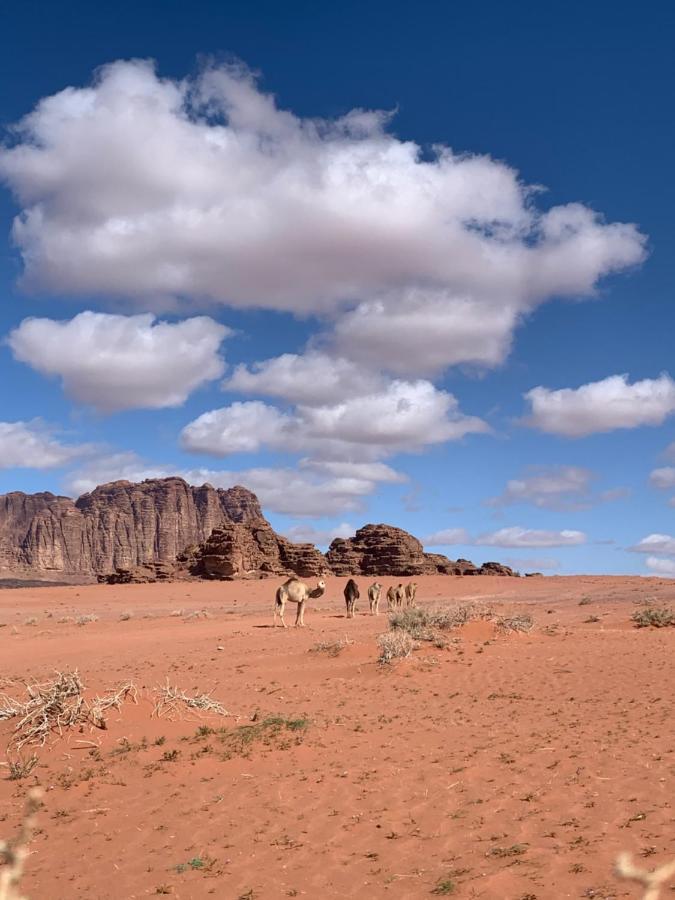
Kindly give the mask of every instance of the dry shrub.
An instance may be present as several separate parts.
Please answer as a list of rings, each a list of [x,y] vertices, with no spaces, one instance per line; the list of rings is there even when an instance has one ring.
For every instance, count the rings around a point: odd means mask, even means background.
[[[36,815],[42,804],[42,793],[38,788],[34,788],[28,794],[24,818],[17,837],[14,841],[0,841],[0,862],[4,863],[0,871],[0,900],[28,900],[18,889],[19,885],[24,870],[25,862],[30,852],[29,846],[35,832],[36,820]]]
[[[648,627],[655,627],[657,628],[671,626],[675,625],[675,614],[671,609],[654,607],[650,605],[646,605],[642,608],[634,611],[631,618],[637,628]]]
[[[0,718],[18,718],[11,741],[19,751],[26,744],[44,745],[51,733],[63,734],[64,729],[86,724],[105,729],[105,712],[112,708],[119,709],[123,700],[130,696],[136,701],[136,689],[131,681],[107,696],[98,696],[90,703],[84,696],[85,687],[77,670],[70,672],[58,672],[53,680],[42,683],[32,683],[25,686],[27,699],[22,701],[4,695],[0,699]]]
[[[82,626],[98,621],[99,617],[95,614],[88,614],[84,615],[80,615],[75,621],[78,626]]]
[[[345,638],[332,641],[326,641],[318,642],[308,651],[311,653],[324,653],[331,657],[335,657],[339,655],[345,647],[354,642],[350,641],[345,637]]]
[[[390,664],[394,659],[409,657],[413,651],[418,645],[408,632],[403,630],[392,630],[379,636],[378,641],[380,652],[378,661],[383,664]]]
[[[172,718],[179,714],[186,709],[213,713],[222,716],[229,716],[230,714],[219,701],[213,699],[209,693],[194,695],[190,695],[176,686],[172,686],[167,678],[166,685],[155,688],[155,693],[158,695],[153,712],[158,718],[165,716]]]
[[[496,620],[496,626],[501,630],[507,632],[513,631],[520,632],[529,632],[532,628],[534,623],[532,617],[528,614],[516,614],[511,616],[499,617]]]

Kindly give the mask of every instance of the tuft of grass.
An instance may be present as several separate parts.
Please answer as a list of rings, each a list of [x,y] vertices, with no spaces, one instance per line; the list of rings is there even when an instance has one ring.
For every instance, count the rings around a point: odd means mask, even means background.
[[[631,619],[638,628],[647,627],[666,627],[675,625],[675,612],[667,608],[659,608],[647,605],[642,608],[634,611],[631,617]]]
[[[431,893],[435,895],[449,895],[454,893],[456,888],[455,882],[450,878],[446,877],[439,880],[436,885],[432,890]]]
[[[345,648],[349,642],[348,642],[346,638],[340,640],[317,642],[314,646],[309,649],[309,653],[324,653],[331,657],[337,657]]]
[[[493,847],[487,852],[486,856],[496,858],[507,858],[519,856],[523,854],[527,851],[527,845],[522,843],[517,843],[507,847]]]
[[[38,763],[38,758],[36,754],[32,754],[27,759],[19,755],[15,760],[8,757],[6,764],[9,772],[8,780],[16,781],[28,777]]]
[[[129,621],[132,617],[133,614],[130,612],[122,612],[119,617],[120,622],[121,621]]]
[[[77,617],[76,622],[77,626],[82,626],[98,621],[99,617],[95,614],[87,614]]]
[[[26,626],[34,626],[38,623],[38,619],[35,617],[30,617],[25,620],[23,624]]]

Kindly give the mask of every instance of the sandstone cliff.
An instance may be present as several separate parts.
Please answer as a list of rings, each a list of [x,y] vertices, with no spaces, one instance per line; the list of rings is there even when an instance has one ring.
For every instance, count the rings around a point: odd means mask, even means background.
[[[192,487],[179,477],[149,480],[140,484],[118,481],[98,487],[75,501],[47,493],[28,495],[16,492],[0,497],[0,573],[41,573],[89,576],[158,563],[172,563],[186,547],[205,541],[216,526],[227,524],[251,525],[265,521],[256,496],[241,486],[218,491],[210,486]]]

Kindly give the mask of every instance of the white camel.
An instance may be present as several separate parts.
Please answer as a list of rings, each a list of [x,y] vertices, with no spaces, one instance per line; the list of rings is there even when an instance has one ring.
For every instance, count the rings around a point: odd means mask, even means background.
[[[284,618],[285,603],[290,602],[297,604],[295,627],[304,627],[304,610],[307,599],[315,599],[321,597],[325,592],[326,584],[323,579],[319,580],[315,589],[295,577],[291,577],[277,589],[275,601],[274,616],[274,628],[278,613],[283,627],[287,627]]]
[[[379,615],[379,603],[381,595],[382,587],[380,583],[376,582],[369,586],[368,591],[369,605],[371,614]]]

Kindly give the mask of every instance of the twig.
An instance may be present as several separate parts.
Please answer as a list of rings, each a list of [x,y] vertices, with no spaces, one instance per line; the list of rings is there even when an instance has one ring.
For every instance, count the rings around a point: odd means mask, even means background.
[[[653,871],[643,870],[633,864],[631,855],[627,853],[622,853],[617,860],[615,871],[618,877],[636,882],[643,885],[646,889],[641,900],[659,900],[662,889],[666,883],[675,873],[675,859]]]
[[[36,815],[42,804],[42,791],[38,788],[34,788],[28,793],[24,818],[17,837],[13,842],[0,841],[0,857],[5,864],[0,873],[0,900],[28,900],[17,889],[23,873],[26,860],[29,854],[29,845],[35,832],[36,820]]]

